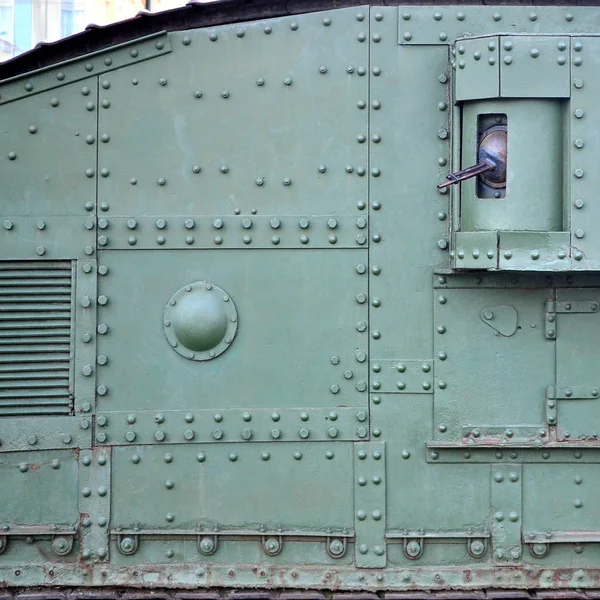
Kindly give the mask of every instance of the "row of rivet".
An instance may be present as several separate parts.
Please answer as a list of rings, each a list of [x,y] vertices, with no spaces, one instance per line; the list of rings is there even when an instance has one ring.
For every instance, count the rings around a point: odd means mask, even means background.
[[[142,461],[142,456],[136,452],[129,458],[133,464],[140,464]],[[264,462],[270,459],[272,455],[270,451],[262,451],[257,454]],[[198,463],[203,463],[207,460],[207,456],[205,452],[200,452],[195,456]],[[295,461],[301,461],[304,457],[303,453],[299,451],[295,451],[291,454]],[[172,453],[166,453],[163,458],[165,463],[171,464],[175,458]],[[238,460],[239,456],[237,452],[230,452],[227,457],[229,461],[234,462]],[[328,450],[323,454],[327,460],[331,460],[335,458],[335,454],[332,450]],[[171,490],[174,485],[170,479],[165,482],[165,487]]]
[[[351,165],[344,166],[344,171],[349,174],[355,171],[357,175],[361,177],[367,174],[367,169],[361,166],[356,168]],[[261,187],[265,185],[267,181],[265,177],[262,176],[253,178],[256,186]],[[100,176],[107,179],[110,175],[110,169],[103,166],[100,170]],[[319,174],[324,174],[329,171],[326,164],[320,164],[316,169]],[[225,164],[221,164],[218,169],[221,174],[228,174],[231,168]],[[94,168],[89,168],[84,171],[87,178],[92,178],[96,176],[96,172]],[[158,177],[155,183],[160,187],[167,185],[167,179],[164,177]],[[373,167],[370,171],[371,177],[379,177],[381,174],[381,169]],[[285,176],[282,180],[282,186],[287,187],[292,186],[292,179]],[[190,170],[196,174],[202,173],[202,169],[200,165],[193,165]],[[357,136],[358,143],[364,143],[367,137],[361,134]],[[137,177],[133,177],[129,179],[131,185],[137,185],[139,181]],[[8,155],[10,160],[14,160],[18,157],[15,152],[11,151]],[[88,139],[93,143],[94,138],[91,135]],[[374,138],[380,140],[380,135]]]
[[[29,93],[33,92],[35,88],[33,81],[29,80],[24,84],[23,89]],[[63,71],[58,71],[56,74],[56,79],[61,82],[65,81],[67,78],[67,74]],[[113,64],[113,57],[108,56],[103,59],[103,65],[110,68]],[[86,62],[84,66],[85,71],[89,73],[93,72],[95,68],[94,64],[90,62]],[[137,58],[139,55],[139,50],[135,48],[132,48],[129,53],[132,58]],[[155,48],[158,50],[163,50],[165,46],[164,42],[160,40],[155,43]]]
[[[448,33],[444,31],[440,31],[438,37],[439,40],[443,42],[451,41]],[[499,12],[493,12],[490,16],[494,22],[500,22],[502,19],[502,14]],[[413,33],[409,31],[405,31],[403,34],[404,41],[409,42],[413,40]],[[463,21],[466,19],[466,15],[464,11],[460,11],[455,14],[456,20]],[[528,19],[532,22],[536,22],[538,19],[538,14],[535,12],[529,12]],[[443,14],[440,12],[435,12],[432,16],[433,19],[438,22],[443,20]],[[410,21],[412,17],[411,12],[404,12],[401,18],[405,21]],[[565,21],[572,22],[574,18],[574,14],[567,12],[564,17]],[[480,20],[480,16],[476,17]]]
[[[583,139],[577,137],[573,143],[576,150],[580,151],[584,149],[585,143]],[[577,108],[572,112],[575,119],[580,120],[585,117],[585,111],[581,108]],[[584,86],[584,80],[577,78],[573,78],[573,87],[577,90],[581,90]],[[582,179],[584,176],[584,170],[576,166],[573,170],[573,176],[577,179]],[[581,198],[576,198],[573,202],[574,207],[579,211],[584,207],[585,201]],[[578,249],[573,249],[573,258],[578,261],[582,260],[584,255],[582,251]],[[577,239],[582,239],[585,235],[585,231],[578,227],[573,233]],[[580,41],[573,43],[573,51],[580,53],[583,49],[583,45]],[[574,66],[580,66],[583,62],[581,56],[576,56],[573,60]],[[576,162],[580,152],[576,152],[573,157],[573,162]]]
[[[213,439],[220,442],[228,441],[225,431],[219,428],[212,430],[211,434]],[[160,429],[154,432],[154,439],[158,442],[165,442],[171,440],[166,430]],[[284,439],[284,432],[279,428],[272,428],[269,433],[270,437],[274,440],[280,440]],[[254,434],[250,428],[245,428],[240,431],[239,439],[246,441],[250,441]],[[129,443],[133,443],[137,440],[138,434],[133,430],[128,430],[123,436],[124,440]],[[311,436],[311,430],[307,428],[300,428],[297,432],[297,437],[302,440],[308,440]],[[190,442],[194,440],[196,436],[196,432],[191,429],[186,429],[183,434],[183,440]],[[106,444],[109,440],[109,435],[104,432],[98,432],[96,435],[96,441],[101,444]],[[368,432],[367,427],[358,427],[355,434],[357,438],[362,439],[367,438]],[[339,429],[335,427],[329,427],[327,431],[327,436],[332,439],[336,439],[339,434]]]

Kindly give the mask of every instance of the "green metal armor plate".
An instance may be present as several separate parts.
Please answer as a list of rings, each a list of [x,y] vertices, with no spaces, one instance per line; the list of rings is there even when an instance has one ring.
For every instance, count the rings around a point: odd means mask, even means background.
[[[304,13],[192,24],[176,14],[166,29],[125,35],[56,63],[0,81],[1,164],[0,220],[0,580],[6,588],[49,586],[193,589],[266,589],[400,592],[506,590],[594,589],[600,587],[598,495],[600,452],[600,382],[597,345],[600,325],[600,235],[596,226],[600,11],[592,7],[458,6],[349,6],[345,7]],[[476,163],[489,124],[506,132],[506,177],[501,192],[479,178],[438,189],[447,176]]]

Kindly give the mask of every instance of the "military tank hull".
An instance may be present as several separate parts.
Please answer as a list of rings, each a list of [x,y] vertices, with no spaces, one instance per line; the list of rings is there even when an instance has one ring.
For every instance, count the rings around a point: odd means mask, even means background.
[[[43,46],[0,66],[1,201],[0,256],[0,578],[7,599],[74,600],[362,599],[596,598],[600,587],[599,435],[600,234],[596,226],[600,130],[600,8],[592,6],[434,5],[218,2],[138,17]]]

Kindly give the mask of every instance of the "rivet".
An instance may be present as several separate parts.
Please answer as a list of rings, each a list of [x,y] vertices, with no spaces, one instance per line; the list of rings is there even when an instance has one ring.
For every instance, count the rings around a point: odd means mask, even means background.
[[[532,11],[529,15],[529,20],[532,21],[532,22],[537,20],[537,14],[533,12]]]
[[[376,100],[372,101],[371,105],[374,110],[379,110],[381,107],[381,102]]]
[[[372,40],[374,43],[378,43],[381,42],[382,38],[382,37],[380,34],[376,33],[372,35]]]

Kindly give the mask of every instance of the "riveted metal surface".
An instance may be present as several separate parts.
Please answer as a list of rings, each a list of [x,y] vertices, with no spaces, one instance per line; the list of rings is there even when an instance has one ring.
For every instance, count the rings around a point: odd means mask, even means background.
[[[598,484],[594,477],[595,465],[575,464],[567,469],[558,465],[527,465],[523,467],[523,526],[524,540],[552,544],[550,561],[557,561],[556,552],[560,550],[553,544],[568,543],[572,552],[573,544],[592,542],[598,534],[594,524],[597,520],[598,507],[593,499],[598,489]],[[535,503],[541,494],[550,500],[543,510],[539,510]]]
[[[236,444],[220,444],[207,447],[172,446],[167,449],[155,446],[142,446],[113,449],[113,499],[111,527],[116,528],[133,528],[171,531],[174,535],[180,530],[196,533],[233,530],[252,531],[257,535],[281,531],[315,532],[349,533],[353,527],[352,504],[346,501],[352,494],[352,443],[338,443],[330,458],[326,453],[331,452],[329,445],[317,443],[304,445],[296,444],[253,444],[242,447]],[[285,490],[286,501],[282,502],[279,494],[267,490]],[[164,484],[169,478],[175,484],[171,489]],[[150,506],[147,501],[149,494],[153,499]],[[312,502],[306,502],[308,490]],[[218,561],[218,549],[213,558]]]
[[[571,89],[570,78],[570,38],[566,36],[500,36],[500,95],[504,98],[569,98]]]
[[[91,430],[92,415],[95,410],[95,398],[97,369],[103,367],[104,360],[97,357],[96,346],[97,324],[97,278],[98,272],[96,260],[92,258],[75,262],[75,293],[73,305],[75,324],[73,335],[74,354],[73,359],[73,374],[74,410],[76,415],[80,416],[79,426],[82,432],[88,432],[89,439],[88,443],[79,447],[89,447],[91,442]]]
[[[535,270],[546,271],[565,270],[571,268],[570,254],[571,252],[569,232],[508,232],[502,231],[498,233],[499,243],[499,267],[510,270],[531,271]]]
[[[459,441],[463,435],[462,427],[503,426],[508,429],[516,425],[544,426],[541,415],[547,385],[544,381],[552,381],[554,374],[554,342],[545,339],[543,324],[543,305],[550,291],[544,289],[521,291],[518,295],[506,290],[448,290],[443,293],[444,303],[436,292],[434,342],[435,346],[434,439]],[[486,325],[480,317],[481,310],[492,305],[512,305],[518,313],[517,333],[506,338]],[[484,403],[480,402],[482,397],[488,400]]]
[[[541,32],[557,30],[564,34],[595,33],[600,29],[600,11],[597,7],[559,6],[530,7],[526,6],[483,6],[471,5],[449,6],[431,6],[405,5],[399,7],[399,43],[409,45],[423,45],[450,44],[459,38],[503,33],[534,34]]]
[[[31,416],[23,417],[3,417],[0,421],[0,440],[2,440],[2,452],[8,452],[29,450],[33,448],[43,450],[89,447],[90,443],[90,429],[83,429],[79,418],[71,416],[54,416],[39,418],[33,425]]]
[[[367,186],[366,176],[368,146],[356,137],[367,132],[368,111],[357,107],[357,102],[366,101],[368,90],[368,43],[362,42],[366,24],[355,19],[356,9],[343,9],[330,14],[326,12],[169,34],[174,51],[168,55],[121,69],[106,76],[109,87],[100,89],[100,99],[99,132],[100,139],[110,139],[99,146],[99,169],[107,174],[99,180],[99,200],[110,204],[110,215],[222,215],[224,197],[231,212],[237,207],[246,215],[254,207],[260,215],[313,214],[355,214],[358,201],[366,202]],[[145,106],[143,114],[132,120],[141,103]]]
[[[3,259],[46,259],[55,260],[76,258],[83,258],[94,253],[96,244],[95,219],[93,215],[77,217],[62,216],[25,217],[10,215],[6,215],[0,218],[1,223],[0,230],[0,251]],[[63,233],[68,230],[69,236]]]
[[[455,45],[456,74],[455,83],[455,97],[457,101],[461,101],[475,99],[496,98],[500,96],[500,40],[499,36],[488,36],[490,37],[458,40]]]
[[[483,465],[446,465],[439,467],[427,464],[426,442],[432,438],[433,395],[409,394],[401,396],[382,394],[373,397],[371,410],[372,430],[379,428],[382,432],[380,438],[386,442],[386,479],[387,497],[396,499],[387,503],[388,566],[400,569],[399,576],[404,585],[414,585],[415,571],[444,562],[458,565],[473,562],[467,553],[466,538],[472,535],[489,535],[488,519],[490,503],[489,486],[479,483],[487,477],[490,459]],[[417,559],[406,556],[403,542],[407,539],[418,541],[423,549]],[[417,480],[423,483],[417,487],[411,483]],[[421,544],[421,538],[427,540]]]
[[[556,388],[557,432],[559,439],[567,441],[585,440],[598,443],[600,432],[596,426],[600,412],[600,405],[597,401],[600,391],[598,376],[598,362],[595,352],[587,353],[582,349],[593,347],[594,341],[600,332],[600,315],[597,311],[600,304],[600,289],[557,289],[556,296]]]
[[[450,254],[456,269],[468,268],[483,269],[493,269],[497,267],[498,261],[498,235],[496,231],[478,232],[467,232],[459,232],[455,233],[454,247]]]
[[[518,464],[498,464],[492,463],[490,467],[491,481],[491,523],[493,554],[494,563],[501,565],[512,565],[521,563],[523,554],[522,541],[522,505],[523,468]]]
[[[312,216],[263,216],[250,213],[246,216],[230,215],[201,216],[149,217],[127,217],[99,218],[98,243],[101,250],[124,249],[253,249],[257,248],[266,249],[352,248],[369,247],[367,217],[359,216],[350,217]]]
[[[107,49],[88,54],[39,70],[5,80],[0,85],[0,105],[16,100],[31,96],[89,78],[93,75],[97,75],[143,61],[170,52],[170,41],[166,33],[162,32],[122,44],[118,44]]]
[[[400,357],[408,359],[431,358],[432,352],[431,336],[423,333],[430,330],[432,316],[430,271],[433,266],[447,266],[449,209],[448,194],[439,194],[435,184],[445,176],[450,154],[450,76],[447,47],[397,48],[397,8],[378,7],[371,10],[370,173],[369,191],[370,229],[370,330],[371,355],[377,359],[394,359]],[[418,86],[406,85],[411,80],[420,82]]]
[[[433,393],[433,360],[381,360],[373,359],[371,363],[371,391],[379,393]]]
[[[273,442],[299,442],[359,440],[367,437],[369,429],[368,411],[365,403],[365,407],[349,408],[333,406],[322,408],[286,408],[276,409],[254,408],[250,410],[226,408],[179,411],[168,410],[154,411],[140,411],[133,408],[128,412],[112,411],[99,413],[105,420],[101,431],[106,435],[105,445],[131,445],[162,442],[165,446],[172,443]]]
[[[357,567],[363,568],[376,567],[380,568],[385,566],[387,562],[387,553],[385,537],[385,532],[387,527],[386,506],[386,471],[385,442],[359,442],[354,445],[354,528],[356,533],[355,550],[355,563]]]
[[[111,505],[113,494],[111,476],[112,469],[111,450],[107,448],[97,448],[89,450],[82,450],[79,455],[79,487],[78,491],[79,505],[80,558],[87,563],[106,562],[110,559],[109,551],[109,535],[111,520]]]
[[[61,415],[0,416],[0,479],[8,529],[0,529],[0,576],[5,600],[47,600],[20,587],[44,586],[57,600],[422,600],[593,598],[599,595],[594,469],[600,461],[595,353],[600,274],[570,272],[593,267],[593,164],[595,103],[593,48],[600,25],[599,9],[495,6],[352,6],[298,15],[295,5],[227,4],[236,13],[197,29],[199,10],[214,16],[218,3],[134,20],[146,37],[107,38],[103,50],[5,82],[1,93],[6,177],[0,253],[40,276],[59,260],[72,266],[70,311],[52,355],[68,352],[68,389],[60,377]],[[508,128],[507,192],[488,197],[473,180],[439,192],[447,173],[475,163],[483,133],[496,126]],[[28,289],[2,293],[2,316],[27,303],[29,313],[54,310],[28,279]],[[0,336],[1,390],[12,389],[14,335]],[[253,9],[256,21],[241,22]]]
[[[98,302],[103,296],[107,302],[99,307],[99,322],[98,353],[108,358],[97,379],[103,393],[97,398],[102,410],[184,410],[197,407],[219,409],[229,406],[280,409],[295,407],[366,406],[368,364],[360,361],[367,346],[367,306],[355,297],[368,294],[365,251],[332,252],[324,250],[275,252],[260,250],[249,252],[232,250],[194,257],[194,253],[139,251],[103,252],[100,261],[106,260],[107,273],[100,278]],[[216,359],[199,364],[172,351],[164,336],[162,318],[164,306],[178,289],[194,281],[210,281],[227,291],[235,301],[239,320],[236,338],[228,350]],[[156,373],[165,373],[160,388],[155,383]],[[151,268],[156,275],[149,279],[146,270]]]
[[[69,223],[69,236],[59,229],[60,221],[47,220],[51,217],[83,217],[87,215],[93,220],[96,184],[95,177],[96,165],[97,81],[94,77],[53,90],[46,91],[3,107],[0,116],[3,150],[0,154],[0,167],[4,174],[1,215],[2,224],[2,255],[36,258],[34,245],[27,240],[46,239],[60,255],[53,258],[71,258],[65,252],[72,244],[89,235],[93,241],[94,232],[78,228],[79,222]],[[36,223],[41,219],[48,222],[48,230],[37,230]],[[48,160],[48,148],[52,148],[52,157],[69,156],[68,160]],[[6,228],[5,221],[15,218],[15,227],[10,230]],[[15,234],[7,241],[7,234]],[[85,244],[81,243],[81,253]]]
[[[594,154],[599,146],[598,128],[599,118],[596,109],[597,105],[593,100],[600,91],[598,83],[593,76],[598,67],[600,44],[600,39],[596,37],[573,37],[571,59],[572,67],[572,95],[568,114],[570,136],[567,140],[570,149],[566,176],[570,184],[570,199],[567,210],[571,221],[572,269],[599,269],[598,249],[600,245],[596,232],[589,226],[597,217],[597,209],[591,197],[591,192],[596,184],[596,175],[592,166]]]
[[[45,561],[44,549],[39,546],[28,550],[25,538],[29,534],[35,541],[39,536],[62,532],[74,533],[78,523],[77,500],[77,459],[75,451],[63,450],[54,450],[50,452],[31,451],[27,452],[5,453],[0,454],[0,470],[2,481],[0,492],[2,507],[2,515],[0,519],[0,536],[7,536],[6,550],[2,553],[2,560],[18,564],[21,559],[39,563]],[[36,504],[26,501],[27,498],[37,498]]]

